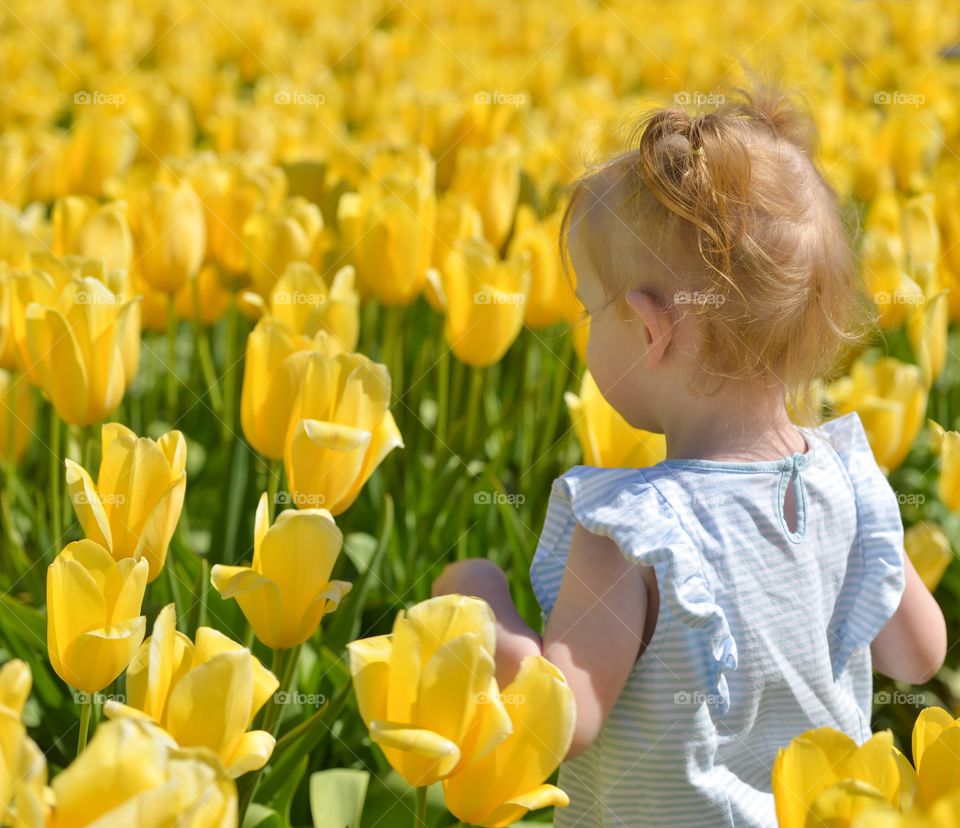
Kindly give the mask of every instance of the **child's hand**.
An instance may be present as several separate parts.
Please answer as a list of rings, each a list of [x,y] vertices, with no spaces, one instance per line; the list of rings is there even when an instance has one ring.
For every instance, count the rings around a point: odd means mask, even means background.
[[[472,558],[447,564],[437,579],[433,582],[431,592],[432,597],[453,593],[458,593],[482,598],[490,603],[489,596],[502,594],[509,591],[506,575],[498,565],[486,559],[478,558]]]

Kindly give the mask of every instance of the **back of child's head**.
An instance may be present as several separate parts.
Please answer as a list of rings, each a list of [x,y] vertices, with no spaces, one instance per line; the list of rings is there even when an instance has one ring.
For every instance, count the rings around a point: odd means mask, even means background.
[[[831,378],[841,357],[862,343],[876,318],[875,306],[861,278],[842,217],[838,198],[819,171],[815,159],[817,135],[813,122],[776,89],[759,85],[752,93],[740,91],[711,112],[694,116],[677,107],[649,111],[635,126],[626,150],[574,182],[563,218],[560,244],[566,266],[566,241],[573,224],[610,301],[620,301],[629,289],[647,289],[662,303],[697,318],[700,337],[696,357],[698,371],[688,379],[691,393],[706,393],[706,378],[749,380],[781,383],[798,422],[819,422],[819,413],[809,393],[812,382]]]

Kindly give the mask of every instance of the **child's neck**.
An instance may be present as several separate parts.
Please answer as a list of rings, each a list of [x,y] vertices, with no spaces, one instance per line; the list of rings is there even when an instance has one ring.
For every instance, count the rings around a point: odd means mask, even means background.
[[[804,437],[790,419],[782,399],[746,399],[741,396],[742,403],[734,406],[724,405],[719,396],[711,398],[698,398],[699,405],[685,406],[683,415],[669,418],[664,427],[667,448],[666,459],[701,459],[749,462],[779,459],[797,452],[803,453],[808,451]]]

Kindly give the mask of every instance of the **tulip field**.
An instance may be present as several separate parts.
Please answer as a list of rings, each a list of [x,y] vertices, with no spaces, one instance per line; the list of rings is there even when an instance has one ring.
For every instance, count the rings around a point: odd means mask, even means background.
[[[950,648],[943,669],[924,687],[875,676],[873,738],[863,746],[822,728],[785,747],[770,772],[780,825],[960,827],[960,564],[960,110],[960,6],[947,0],[749,2],[353,0],[253,2],[246,0],[3,0],[0,12],[0,506],[0,826],[314,826],[318,828],[546,824],[569,800],[556,781],[576,715],[566,677],[544,657],[529,657],[509,687],[494,680],[495,617],[481,598],[430,593],[445,563],[487,557],[505,570],[518,611],[536,631],[543,621],[528,578],[553,480],[574,465],[645,467],[665,458],[664,436],[633,429],[604,401],[583,362],[590,327],[561,259],[560,222],[569,183],[622,146],[632,117],[654,106],[707,112],[754,70],[801,94],[819,131],[819,165],[840,196],[878,318],[869,344],[811,387],[825,420],[856,410],[901,506],[906,551],[947,617]]]

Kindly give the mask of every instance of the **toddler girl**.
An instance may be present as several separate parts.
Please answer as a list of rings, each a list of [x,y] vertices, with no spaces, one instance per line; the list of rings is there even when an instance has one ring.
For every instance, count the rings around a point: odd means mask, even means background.
[[[820,423],[807,391],[866,335],[875,310],[857,272],[833,192],[814,165],[814,130],[781,93],[764,88],[725,101],[715,112],[693,117],[674,107],[655,111],[642,121],[630,149],[574,183],[561,234],[576,274],[577,294],[591,319],[587,364],[605,398],[632,426],[666,435],[666,460],[641,469],[577,466],[555,480],[530,574],[545,626],[542,637],[524,624],[511,600],[506,577],[493,563],[474,559],[449,565],[434,584],[433,593],[459,592],[484,597],[498,616],[497,679],[505,687],[526,655],[542,654],[562,670],[576,696],[576,731],[557,780],[571,804],[556,811],[555,825],[707,828],[776,826],[770,773],[778,750],[807,729],[829,725],[862,743],[871,735],[872,670],[914,684],[928,681],[943,663],[946,645],[945,619],[905,554],[897,497],[874,459],[857,412]]]

